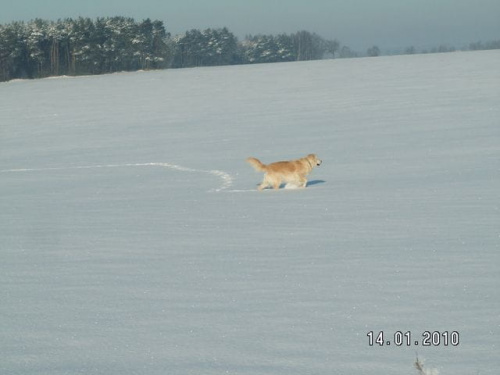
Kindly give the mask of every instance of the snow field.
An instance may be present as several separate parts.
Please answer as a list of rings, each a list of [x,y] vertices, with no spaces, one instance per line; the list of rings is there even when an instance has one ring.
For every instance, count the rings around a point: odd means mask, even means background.
[[[484,52],[179,70],[4,83],[0,85],[0,295],[1,373],[13,374],[412,374],[416,353],[441,374],[497,374],[499,363],[500,308],[498,267],[500,263],[499,200],[500,52]],[[255,192],[263,176],[244,162],[249,155],[268,162],[299,157],[316,152],[324,163],[310,174],[308,189]],[[384,331],[389,341],[396,331],[410,331],[416,341],[424,331],[459,331],[459,346],[368,346],[368,331]]]

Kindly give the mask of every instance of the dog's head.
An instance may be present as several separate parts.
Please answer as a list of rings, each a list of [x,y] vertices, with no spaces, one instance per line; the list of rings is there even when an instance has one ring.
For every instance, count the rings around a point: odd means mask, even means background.
[[[312,166],[320,166],[322,162],[316,155],[317,154],[309,154],[306,158]]]

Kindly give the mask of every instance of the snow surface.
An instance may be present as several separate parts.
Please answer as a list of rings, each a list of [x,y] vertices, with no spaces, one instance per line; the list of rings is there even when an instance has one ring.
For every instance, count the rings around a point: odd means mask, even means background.
[[[413,374],[416,355],[441,374],[497,375],[500,370],[500,51],[492,51],[146,72],[5,83],[0,85],[0,374],[207,374],[382,374]],[[267,162],[301,157],[314,151],[324,163],[312,172],[307,189],[256,192],[262,177],[244,162],[249,155]],[[418,346],[369,346],[367,332],[383,330],[390,341],[395,331],[410,331]],[[460,345],[421,347],[423,331],[459,331]]]

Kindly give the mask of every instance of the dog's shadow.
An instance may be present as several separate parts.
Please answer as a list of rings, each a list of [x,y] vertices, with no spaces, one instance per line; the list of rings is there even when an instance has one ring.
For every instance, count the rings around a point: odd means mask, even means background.
[[[321,184],[327,182],[323,180],[312,180],[307,182],[306,187],[311,187],[315,185]],[[287,184],[281,184],[280,187],[280,189],[285,189],[287,188]],[[288,188],[293,190],[295,188],[292,186]]]
[[[325,180],[310,180],[312,181],[308,181],[306,187],[322,184],[326,182]]]

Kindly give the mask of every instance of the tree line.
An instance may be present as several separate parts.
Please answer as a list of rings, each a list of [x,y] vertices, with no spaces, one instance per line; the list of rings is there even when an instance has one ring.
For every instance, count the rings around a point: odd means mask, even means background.
[[[426,48],[418,49],[414,46],[410,46],[402,50],[395,50],[387,52],[385,54],[394,55],[400,55],[425,54],[446,53],[460,51],[468,51],[491,50],[500,49],[500,40],[493,40],[495,41],[483,42],[479,41],[470,43],[466,46],[462,46],[461,48],[457,48],[452,45],[441,44],[441,45],[430,48]],[[367,49],[366,56],[371,57],[376,57],[383,54],[378,46],[374,46]],[[359,57],[355,52],[353,57]]]
[[[321,59],[327,54],[332,57],[339,53],[340,44],[336,40],[328,41],[313,33],[302,31],[292,34],[246,36],[245,40],[240,41],[226,28],[199,30],[191,30],[181,35],[173,36],[167,32],[162,21],[146,19],[137,23],[133,18],[119,17],[112,17],[92,19],[81,17],[77,19],[67,19],[55,21],[36,19],[29,22],[15,22],[0,26],[0,81],[21,78],[39,78],[49,76],[99,74],[123,71],[241,64]]]
[[[17,22],[0,26],[0,81],[16,78],[36,78],[61,75],[96,74],[128,70],[149,69],[166,67],[169,54],[168,35],[161,21],[145,20],[139,23],[129,18],[116,17],[112,18],[99,18],[94,21],[88,18],[68,19],[54,22],[37,19],[27,23]]]
[[[330,57],[348,58],[360,56],[346,46],[341,46],[337,40],[327,40],[314,33],[303,31],[290,34],[268,35],[248,35],[241,42],[226,28],[200,30],[194,29],[180,35],[173,36],[167,32],[162,21],[146,19],[137,23],[133,18],[119,17],[112,17],[92,19],[80,17],[76,19],[67,19],[55,21],[36,19],[29,22],[15,22],[0,26],[0,82],[18,78],[40,78],[49,76],[98,74],[146,69],[157,69],[225,65],[314,60]],[[500,49],[500,41],[485,43],[470,43],[469,50]],[[376,45],[367,50],[366,56],[378,56],[382,53]],[[456,49],[441,46],[430,53],[454,51]],[[409,54],[417,53],[415,47],[409,47],[403,53]]]

